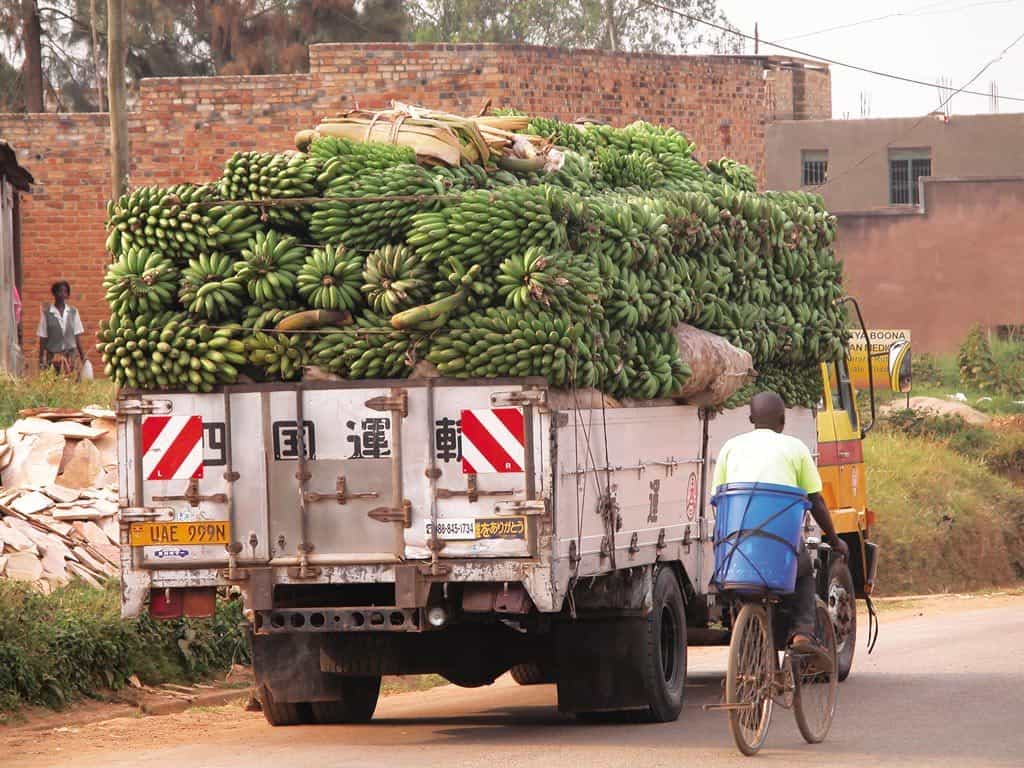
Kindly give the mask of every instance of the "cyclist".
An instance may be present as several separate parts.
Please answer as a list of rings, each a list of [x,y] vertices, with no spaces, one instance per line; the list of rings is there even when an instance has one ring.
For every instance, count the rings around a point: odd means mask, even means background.
[[[718,457],[713,483],[715,488],[730,483],[768,483],[798,487],[806,492],[812,505],[811,513],[836,553],[843,557],[848,556],[848,545],[837,536],[830,513],[822,495],[822,482],[814,461],[806,445],[797,438],[783,434],[785,423],[785,403],[776,392],[766,391],[755,395],[750,404],[750,420],[754,427],[754,431],[733,437],[725,443]],[[810,556],[801,545],[794,596],[790,600],[794,627],[790,639],[791,647],[796,651],[825,655],[815,636],[815,586]]]

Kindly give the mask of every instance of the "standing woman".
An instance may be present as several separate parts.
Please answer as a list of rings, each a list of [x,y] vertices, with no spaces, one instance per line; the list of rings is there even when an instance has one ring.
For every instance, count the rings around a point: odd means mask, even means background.
[[[39,371],[51,366],[56,372],[66,374],[74,373],[86,359],[81,338],[84,332],[84,328],[76,308],[67,303],[71,291],[70,284],[65,279],[54,283],[50,289],[55,301],[42,311],[37,333],[39,340]]]

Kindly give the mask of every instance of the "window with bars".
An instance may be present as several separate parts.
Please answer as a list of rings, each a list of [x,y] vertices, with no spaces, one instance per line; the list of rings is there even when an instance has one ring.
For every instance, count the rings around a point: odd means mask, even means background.
[[[922,150],[905,150],[889,151],[889,173],[890,205],[920,205],[919,177],[931,176],[931,166],[930,149]]]
[[[824,184],[827,180],[828,162],[828,153],[824,150],[802,150],[802,186],[815,186]]]

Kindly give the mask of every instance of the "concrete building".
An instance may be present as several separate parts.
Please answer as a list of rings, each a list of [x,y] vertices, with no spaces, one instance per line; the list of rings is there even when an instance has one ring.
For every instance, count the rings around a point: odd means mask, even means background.
[[[780,189],[802,188],[819,192],[839,218],[837,253],[843,261],[847,290],[860,298],[868,324],[875,329],[910,329],[915,351],[947,354],[955,352],[973,325],[1024,326],[1023,259],[1024,241],[1024,113],[887,119],[781,121],[766,127],[767,186]]]
[[[844,120],[780,120],[766,128],[767,184],[772,189],[804,188],[821,192],[831,210],[841,213],[920,205],[919,177],[960,178],[1024,175],[1024,114],[984,114],[946,117],[942,115],[912,118]]]

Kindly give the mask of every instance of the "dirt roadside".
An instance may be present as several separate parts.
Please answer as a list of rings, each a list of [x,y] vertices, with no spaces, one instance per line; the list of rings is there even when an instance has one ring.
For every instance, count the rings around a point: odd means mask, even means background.
[[[262,727],[262,714],[244,710],[245,691],[239,691],[237,699],[219,706],[195,706],[185,711],[158,717],[143,716],[136,707],[92,701],[63,712],[30,712],[24,722],[0,728],[0,757],[16,758],[31,765],[35,757],[43,764],[51,765],[67,754],[68,764],[73,764],[75,757],[97,756],[107,751],[116,752],[144,744],[148,750],[182,744],[182,733],[187,733],[189,742],[200,743],[207,739],[219,741],[225,733]],[[1024,590],[1008,590],[1003,592],[963,595],[947,595],[884,599],[877,602],[884,632],[886,625],[926,617],[936,617],[963,612],[989,610],[1009,607],[1019,611],[1024,597]],[[403,699],[420,696],[427,683],[437,683],[417,678],[407,678],[389,686],[389,704],[400,704]],[[443,685],[430,696],[442,700],[460,695],[463,689]],[[497,684],[502,687],[515,686],[507,678]],[[862,618],[866,628],[866,614]]]

